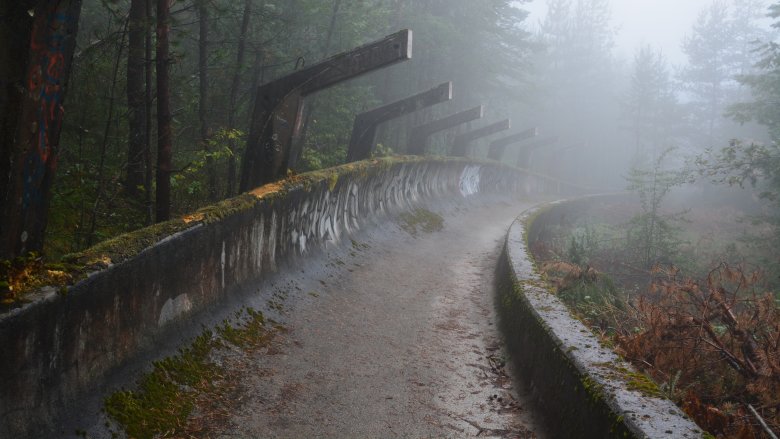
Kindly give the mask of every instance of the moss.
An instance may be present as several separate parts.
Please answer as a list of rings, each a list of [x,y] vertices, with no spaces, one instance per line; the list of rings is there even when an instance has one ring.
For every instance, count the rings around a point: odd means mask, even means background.
[[[187,419],[194,409],[199,393],[211,391],[219,372],[219,367],[207,359],[215,345],[211,331],[206,331],[194,341],[189,348],[181,350],[179,354],[154,363],[153,370],[141,378],[137,391],[117,391],[105,400],[105,412],[120,424],[131,438],[150,439],[164,433],[180,431],[184,429]]]
[[[333,191],[338,183],[339,177],[337,173],[333,173],[329,176],[328,181],[328,187],[330,191]]]
[[[248,349],[259,344],[261,345],[270,340],[271,334],[266,326],[266,321],[262,313],[251,308],[246,310],[247,318],[241,326],[236,327],[226,321],[221,325],[217,327],[216,332],[222,339],[242,349]]]
[[[646,374],[632,370],[622,364],[613,362],[608,362],[604,363],[598,363],[594,365],[609,370],[610,374],[606,375],[610,378],[620,380],[625,383],[627,389],[639,392],[646,396],[650,397],[666,399],[666,397],[658,385]]]
[[[235,197],[200,209],[193,215],[194,219],[206,224],[214,223],[236,214],[250,210],[258,204],[258,196],[250,193],[246,193]],[[270,195],[270,192],[265,193]]]
[[[104,268],[112,264],[120,263],[138,254],[145,249],[155,244],[161,240],[174,234],[185,230],[191,226],[182,219],[176,219],[154,225],[118,236],[98,244],[80,253],[70,254],[63,257],[63,261],[84,268]]]
[[[0,261],[0,311],[18,306],[29,301],[29,294],[45,286],[53,286],[57,291],[67,290],[67,286],[73,284],[74,276],[71,272],[75,270],[70,264],[54,264],[44,263],[43,259],[35,253],[26,256]]]
[[[129,437],[140,439],[184,436],[189,418],[202,402],[225,398],[225,394],[230,386],[225,382],[227,374],[224,363],[218,364],[213,359],[215,352],[227,343],[243,350],[251,350],[266,345],[282,327],[268,327],[262,313],[248,309],[236,314],[241,323],[234,325],[226,321],[214,331],[206,330],[186,348],[180,350],[178,354],[153,363],[153,369],[141,378],[136,389],[117,391],[105,399],[104,406],[106,413],[122,427]]]
[[[428,210],[419,208],[411,212],[404,212],[399,216],[401,228],[415,237],[419,231],[430,233],[441,230],[443,227],[444,221],[441,216]]]
[[[582,377],[581,382],[583,388],[588,395],[591,402],[595,403],[604,399],[603,393],[604,389],[603,385],[587,375]]]
[[[90,273],[129,260],[164,239],[199,224],[210,224],[252,209],[262,202],[272,203],[287,196],[291,190],[311,188],[318,184],[326,184],[330,190],[334,190],[339,180],[345,176],[366,176],[370,170],[382,170],[405,164],[429,162],[436,163],[482,163],[474,160],[445,157],[391,156],[346,164],[336,167],[288,177],[278,182],[268,184],[227,200],[219,202],[178,218],[117,236],[80,252],[64,256],[58,268],[45,268],[56,273],[49,277],[42,268],[33,281],[15,285],[5,276],[0,276],[0,306],[8,307],[25,301],[25,294],[47,285],[61,291],[83,279]],[[443,222],[437,214],[411,216],[415,234],[418,226],[424,231],[434,231],[440,229]]]
[[[629,390],[637,391],[646,396],[660,398],[665,398],[663,393],[659,387],[651,378],[644,374],[636,372],[626,372],[625,375],[627,379],[626,385]]]

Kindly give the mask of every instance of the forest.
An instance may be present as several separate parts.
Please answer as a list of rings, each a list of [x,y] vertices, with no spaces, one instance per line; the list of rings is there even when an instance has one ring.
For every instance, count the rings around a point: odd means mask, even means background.
[[[780,430],[780,186],[780,3],[763,0],[711,0],[679,43],[686,61],[672,64],[660,48],[642,43],[629,58],[615,52],[617,34],[609,0],[548,0],[544,18],[531,22],[523,0],[4,0],[0,6],[0,279],[0,297],[6,309],[23,300],[25,292],[53,282],[73,282],[68,265],[74,255],[115,236],[176,218],[238,194],[259,87],[333,56],[406,29],[414,31],[412,59],[308,96],[288,176],[345,164],[355,115],[452,81],[454,99],[381,124],[373,145],[373,157],[411,154],[410,128],[483,104],[486,122],[511,118],[513,131],[536,129],[540,135],[531,149],[509,149],[501,161],[602,193],[629,193],[588,207],[578,220],[551,225],[533,250],[558,293],[604,339],[659,383],[659,392],[680,404],[699,424],[718,437],[766,437]],[[435,135],[426,154],[446,156],[457,131]],[[488,141],[478,141],[472,158],[488,160]],[[468,122],[461,131],[477,128],[480,122]],[[697,352],[693,362],[683,352]]]

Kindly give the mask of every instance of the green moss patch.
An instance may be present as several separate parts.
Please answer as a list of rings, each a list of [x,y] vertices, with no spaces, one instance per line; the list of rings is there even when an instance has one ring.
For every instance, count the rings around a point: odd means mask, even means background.
[[[663,393],[657,384],[650,378],[642,373],[634,372],[628,372],[627,375],[628,380],[626,384],[628,389],[640,392],[641,393],[646,396],[661,398],[664,398]]]
[[[64,256],[63,261],[82,267],[95,269],[104,268],[111,264],[117,264],[138,255],[141,251],[174,234],[187,229],[191,226],[182,219],[176,219],[157,224],[109,239],[81,252]]]
[[[228,416],[237,398],[233,397],[239,389],[235,381],[227,378],[227,369],[235,370],[237,365],[228,357],[215,360],[230,350],[230,346],[246,351],[252,351],[268,345],[276,334],[284,328],[269,325],[261,313],[250,309],[237,313],[238,325],[225,321],[213,331],[207,329],[188,346],[175,355],[153,363],[153,368],[139,380],[137,388],[115,392],[105,399],[104,410],[124,431],[129,437],[140,439],[167,437],[188,437],[202,430],[205,419],[210,426],[227,422]]]

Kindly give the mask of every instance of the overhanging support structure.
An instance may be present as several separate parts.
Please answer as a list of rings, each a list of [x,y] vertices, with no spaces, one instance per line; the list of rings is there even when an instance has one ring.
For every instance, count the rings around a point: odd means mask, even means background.
[[[369,159],[373,151],[377,128],[379,124],[428,107],[451,100],[453,88],[452,82],[446,82],[429,90],[392,103],[367,111],[356,116],[347,154],[347,162]]]
[[[471,143],[477,140],[511,128],[511,122],[508,118],[503,120],[459,135],[455,137],[451,155],[458,157],[467,157],[471,155]]]
[[[517,161],[517,167],[525,169],[529,169],[530,156],[531,152],[537,149],[544,147],[553,145],[559,142],[559,137],[548,137],[535,142],[525,145],[520,149]]]
[[[481,105],[476,107],[469,109],[429,123],[412,128],[408,142],[408,150],[409,154],[418,155],[424,155],[428,139],[434,134],[474,120],[481,119],[484,114],[484,107]]]
[[[240,190],[244,191],[286,177],[292,144],[297,141],[300,135],[304,97],[342,82],[411,58],[412,54],[412,30],[402,30],[383,39],[340,54],[259,87],[242,167]]]
[[[513,145],[538,136],[538,128],[532,128],[494,141],[490,143],[488,153],[488,158],[497,161],[501,161],[508,146]]]

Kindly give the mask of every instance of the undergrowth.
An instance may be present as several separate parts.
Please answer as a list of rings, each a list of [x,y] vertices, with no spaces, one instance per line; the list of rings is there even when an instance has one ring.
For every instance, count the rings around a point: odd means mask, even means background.
[[[639,289],[628,277],[620,277],[617,284],[600,269],[609,268],[614,259],[600,257],[599,238],[576,232],[567,236],[572,227],[560,227],[552,233],[550,225],[545,225],[543,240],[531,239],[528,244],[542,271],[558,296],[603,340],[642,372],[627,380],[628,388],[650,395],[672,399],[703,428],[718,438],[770,438],[769,431],[780,432],[780,307],[776,296],[766,290],[761,273],[739,266],[719,263],[703,277],[684,275],[683,270],[670,265],[659,265],[640,274],[647,279]]]
[[[0,260],[0,310],[26,302],[28,294],[44,286],[52,286],[58,288],[59,292],[63,293],[67,290],[67,286],[72,284],[74,280],[74,268],[67,264],[55,264],[45,263],[41,257],[34,253],[24,257],[18,257],[11,260]]]

